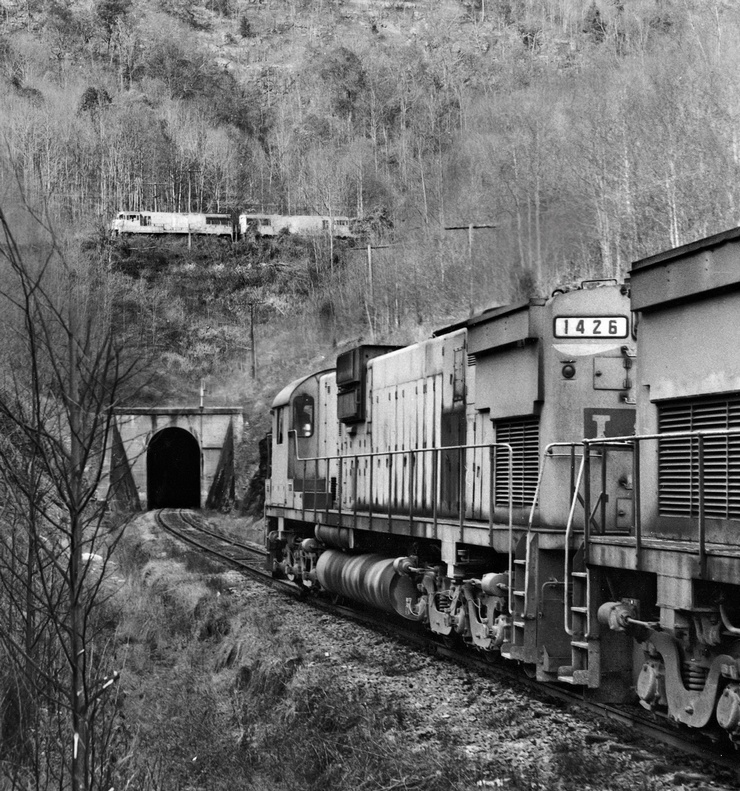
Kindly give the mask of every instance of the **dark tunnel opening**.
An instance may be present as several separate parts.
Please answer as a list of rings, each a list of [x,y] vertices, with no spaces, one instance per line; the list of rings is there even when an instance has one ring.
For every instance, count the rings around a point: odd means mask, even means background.
[[[200,508],[200,449],[197,440],[187,431],[180,428],[172,427],[161,430],[152,437],[147,450],[147,500],[149,509],[164,508]]]

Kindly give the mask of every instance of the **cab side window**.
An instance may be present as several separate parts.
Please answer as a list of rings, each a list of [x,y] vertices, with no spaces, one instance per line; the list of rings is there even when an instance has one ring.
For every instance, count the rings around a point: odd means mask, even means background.
[[[281,407],[276,410],[276,417],[275,432],[276,444],[282,444],[284,435],[284,407]]]
[[[294,399],[293,406],[293,424],[298,438],[306,438],[312,436],[314,429],[314,398],[307,394],[301,394]]]

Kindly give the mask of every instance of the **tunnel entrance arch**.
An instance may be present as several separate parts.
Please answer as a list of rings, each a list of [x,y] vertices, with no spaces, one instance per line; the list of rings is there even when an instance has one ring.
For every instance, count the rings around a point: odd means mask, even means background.
[[[199,443],[189,431],[176,427],[168,427],[159,431],[152,436],[147,448],[147,504],[149,509],[164,508],[200,508],[201,466],[201,453]]]

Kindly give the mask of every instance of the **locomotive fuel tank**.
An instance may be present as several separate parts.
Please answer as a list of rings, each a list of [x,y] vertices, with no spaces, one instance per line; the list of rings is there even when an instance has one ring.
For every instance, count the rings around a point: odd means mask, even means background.
[[[386,612],[393,612],[410,620],[417,620],[413,609],[418,598],[416,587],[409,577],[398,573],[394,566],[395,559],[376,554],[347,555],[337,550],[328,549],[320,555],[316,568],[317,579],[323,588],[353,600],[361,602]]]

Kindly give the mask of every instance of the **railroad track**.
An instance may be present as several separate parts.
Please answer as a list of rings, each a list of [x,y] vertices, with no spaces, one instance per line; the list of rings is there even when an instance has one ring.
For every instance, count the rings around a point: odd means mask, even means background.
[[[210,555],[267,584],[276,584],[287,589],[294,589],[298,593],[302,592],[301,587],[295,584],[274,579],[265,566],[269,552],[256,544],[237,541],[213,530],[197,512],[180,509],[162,509],[155,512],[155,519],[161,528],[178,539]]]
[[[733,770],[740,784],[740,753],[727,744],[718,744],[698,733],[679,730],[668,723],[633,707],[611,705],[587,700],[578,691],[552,684],[537,682],[511,663],[504,660],[487,661],[465,647],[441,643],[427,631],[417,628],[409,629],[409,623],[399,617],[363,609],[360,605],[345,604],[335,598],[331,601],[314,596],[307,599],[308,603],[326,612],[352,619],[426,651],[455,662],[481,675],[490,676],[523,686],[539,699],[555,699],[578,706],[605,719],[619,723],[635,733],[706,761],[716,766]],[[275,579],[265,566],[269,552],[258,545],[236,541],[212,529],[197,512],[178,509],[163,509],[155,513],[156,520],[164,530],[180,540],[230,565],[261,582],[293,595],[306,596],[309,590],[293,582]]]

